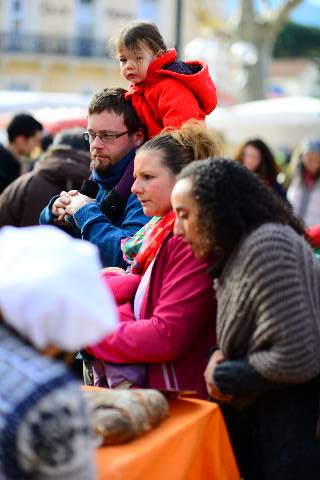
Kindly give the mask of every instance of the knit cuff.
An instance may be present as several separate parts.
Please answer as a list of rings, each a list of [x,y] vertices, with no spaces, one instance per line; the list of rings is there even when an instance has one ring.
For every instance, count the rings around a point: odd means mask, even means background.
[[[214,382],[223,394],[228,394],[235,395],[257,393],[263,392],[275,388],[277,384],[271,382],[262,376],[249,364],[247,360],[244,359],[240,360],[227,360],[219,364],[214,371]]]

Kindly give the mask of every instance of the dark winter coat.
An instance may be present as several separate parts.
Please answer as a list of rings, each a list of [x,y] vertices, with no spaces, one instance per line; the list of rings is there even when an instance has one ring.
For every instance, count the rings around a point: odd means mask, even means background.
[[[66,146],[59,146],[49,150],[41,160],[35,164],[34,170],[19,177],[6,188],[0,196],[0,226],[8,225],[19,226],[24,226],[37,225],[39,222],[39,217],[40,213],[52,197],[59,194],[62,190],[79,189],[83,181],[90,176],[90,158],[89,153],[71,149]]]
[[[0,144],[0,193],[13,181],[20,175],[21,166],[17,158],[6,148]]]

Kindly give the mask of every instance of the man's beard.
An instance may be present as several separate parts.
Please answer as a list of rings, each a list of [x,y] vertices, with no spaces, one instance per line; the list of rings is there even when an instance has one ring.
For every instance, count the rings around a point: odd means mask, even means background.
[[[90,168],[91,166],[91,170],[93,170],[100,176],[108,176],[113,165],[110,163],[105,164],[95,160],[96,159],[92,158]]]
[[[96,173],[100,176],[108,176],[112,167],[112,165],[104,165],[98,164],[98,166],[94,166],[94,164],[93,163],[93,167]]]

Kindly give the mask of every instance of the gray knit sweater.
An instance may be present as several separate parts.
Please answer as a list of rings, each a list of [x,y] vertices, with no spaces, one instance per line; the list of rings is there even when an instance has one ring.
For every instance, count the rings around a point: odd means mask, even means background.
[[[251,366],[265,378],[272,381],[282,383],[297,383],[307,381],[320,373],[320,264],[315,259],[312,251],[303,238],[297,235],[290,227],[277,224],[265,224],[243,240],[229,259],[220,278],[216,283],[218,307],[217,330],[218,344],[227,359],[235,359],[246,358]]]

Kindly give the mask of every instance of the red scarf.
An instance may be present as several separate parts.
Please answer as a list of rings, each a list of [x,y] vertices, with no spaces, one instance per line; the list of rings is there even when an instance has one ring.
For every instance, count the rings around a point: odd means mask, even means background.
[[[158,251],[164,240],[167,236],[173,232],[173,228],[175,220],[175,214],[172,210],[159,220],[147,236],[142,245],[133,262],[132,269],[131,268],[132,273],[142,274],[146,271],[148,267],[155,257]]]

